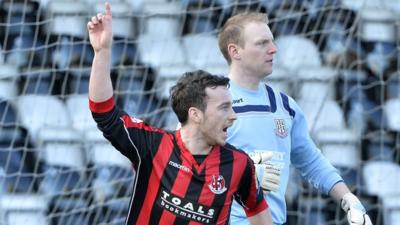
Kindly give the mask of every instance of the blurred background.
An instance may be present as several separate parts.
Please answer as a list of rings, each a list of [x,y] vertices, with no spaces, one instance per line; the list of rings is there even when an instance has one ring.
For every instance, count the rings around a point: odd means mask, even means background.
[[[169,107],[169,88],[183,72],[196,69],[204,69],[214,74],[227,75],[228,67],[218,48],[216,35],[228,17],[240,11],[256,11],[268,13],[278,49],[274,62],[274,72],[265,80],[268,84],[295,98],[306,114],[312,137],[328,159],[340,172],[346,182],[365,204],[374,225],[400,225],[400,82],[399,61],[400,39],[400,0],[145,0],[111,0],[113,15],[112,78],[118,105],[131,114],[159,127],[174,130],[178,121]],[[129,161],[107,143],[97,129],[91,117],[88,106],[88,82],[93,52],[88,40],[86,24],[93,15],[104,10],[104,2],[92,0],[0,0],[0,225],[54,225],[125,224],[135,174]],[[294,169],[287,192],[288,212],[288,225],[305,225],[348,224],[339,205],[303,181]]]

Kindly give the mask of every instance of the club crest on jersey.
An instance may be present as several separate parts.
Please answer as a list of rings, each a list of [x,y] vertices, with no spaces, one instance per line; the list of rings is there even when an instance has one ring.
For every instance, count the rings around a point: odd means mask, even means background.
[[[288,133],[288,131],[285,124],[285,120],[283,119],[275,119],[275,124],[276,126],[275,131],[276,135],[282,138],[283,138],[287,137]]]
[[[222,175],[218,175],[218,176],[213,175],[210,184],[208,186],[211,191],[216,194],[221,194],[227,190],[227,188],[225,186],[225,180],[223,176]]]

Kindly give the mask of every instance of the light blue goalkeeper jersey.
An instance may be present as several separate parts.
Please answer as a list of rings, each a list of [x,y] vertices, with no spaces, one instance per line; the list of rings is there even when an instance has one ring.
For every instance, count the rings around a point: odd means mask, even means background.
[[[321,191],[325,193],[329,192],[333,185],[342,180],[337,171],[323,156],[310,137],[304,115],[295,101],[286,95],[278,92],[264,84],[260,84],[257,91],[244,90],[231,80],[230,86],[233,102],[233,108],[237,115],[237,119],[228,131],[228,138],[227,142],[235,146],[248,152],[261,151],[273,151],[274,153],[271,163],[281,168],[280,188],[278,192],[270,192],[266,197],[268,203],[272,214],[274,224],[282,224],[286,222],[286,211],[285,194],[289,177],[289,169],[290,163],[298,169],[303,177]],[[234,202],[232,206],[231,217],[230,223],[234,225],[239,224],[249,224],[243,209],[238,203]]]

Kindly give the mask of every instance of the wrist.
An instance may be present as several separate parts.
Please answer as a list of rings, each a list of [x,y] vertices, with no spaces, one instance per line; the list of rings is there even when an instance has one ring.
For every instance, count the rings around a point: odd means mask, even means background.
[[[97,55],[100,55],[111,54],[111,48],[100,48],[102,49],[94,50],[95,57]]]

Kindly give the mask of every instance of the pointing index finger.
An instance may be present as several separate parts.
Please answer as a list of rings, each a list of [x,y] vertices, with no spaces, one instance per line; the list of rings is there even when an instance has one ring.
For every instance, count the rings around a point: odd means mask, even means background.
[[[106,2],[105,5],[105,14],[109,16],[113,15],[112,14],[111,11],[111,7],[109,2]]]

